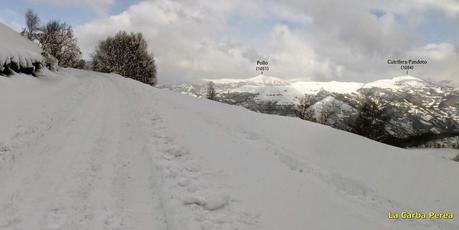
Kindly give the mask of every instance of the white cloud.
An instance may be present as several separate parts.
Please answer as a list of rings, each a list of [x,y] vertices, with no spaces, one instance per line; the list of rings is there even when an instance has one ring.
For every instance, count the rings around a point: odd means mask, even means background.
[[[255,74],[255,61],[262,57],[269,59],[271,64],[270,74],[286,78],[303,78],[307,79],[369,81],[384,77],[402,74],[399,70],[385,63],[388,58],[400,58],[417,55],[434,60],[433,63],[444,64],[441,73],[434,76],[434,65],[424,67],[430,70],[416,72],[426,77],[441,79],[453,79],[457,74],[456,64],[450,60],[457,60],[457,47],[448,43],[440,43],[427,53],[428,45],[423,44],[423,35],[418,33],[413,29],[420,20],[423,11],[434,8],[456,17],[458,6],[455,0],[418,0],[402,1],[350,0],[345,2],[340,0],[308,1],[301,0],[271,1],[254,0],[216,1],[154,0],[137,3],[119,14],[98,19],[76,28],[76,34],[86,56],[93,51],[98,41],[121,30],[143,33],[158,61],[160,81],[183,80],[218,77],[248,77]],[[238,21],[242,31],[234,32],[234,27],[231,23],[235,17]],[[377,16],[371,12],[378,8],[385,13]],[[396,15],[403,15],[407,20],[401,22],[397,20]],[[442,54],[447,58],[442,60],[438,59]]]
[[[425,77],[430,79],[441,80],[446,80],[459,85],[459,48],[449,43],[429,43],[429,44],[407,52],[407,57],[418,58],[423,58],[428,60],[428,64],[425,66],[421,65],[414,67],[420,70],[417,71]]]
[[[115,0],[77,0],[79,1],[73,0],[28,0],[29,2],[37,4],[45,4],[57,7],[69,8],[72,7],[84,7],[89,9],[95,12],[100,15],[102,15],[106,14],[108,10],[115,2]]]
[[[224,19],[221,15],[219,9],[215,9],[216,5],[209,4],[203,9],[184,3],[165,0],[159,1],[145,1],[131,7],[121,14],[104,19],[100,19],[75,29],[83,51],[87,54],[93,50],[98,41],[121,30],[133,32],[142,32],[147,40],[157,59],[160,75],[170,78],[205,77],[210,77],[224,73],[238,75],[247,74],[250,64],[243,56],[244,48],[223,39],[219,39],[219,33],[224,33]]]

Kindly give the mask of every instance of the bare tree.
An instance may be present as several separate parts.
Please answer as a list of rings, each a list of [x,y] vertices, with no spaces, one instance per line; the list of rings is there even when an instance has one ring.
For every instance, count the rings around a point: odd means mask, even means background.
[[[328,121],[330,117],[334,112],[334,109],[337,109],[332,106],[335,104],[325,104],[320,111],[320,113],[318,117],[316,118],[318,123],[326,125],[330,124],[329,123]]]
[[[384,137],[386,133],[385,128],[386,122],[387,124],[387,119],[385,115],[385,106],[381,104],[381,102],[375,99],[373,99],[367,95],[363,103],[360,108],[359,114],[355,122],[354,128],[353,132],[366,137],[376,140],[380,141]]]
[[[118,33],[113,37],[109,37],[105,40],[100,42],[95,52],[92,57],[92,68],[97,71],[111,73],[117,73],[123,76],[137,80],[150,85],[154,85],[157,83],[156,70],[156,66],[154,58],[152,54],[148,52],[147,42],[146,42],[141,33],[127,33],[123,31]]]
[[[215,100],[216,96],[215,85],[211,80],[208,84],[207,88],[207,92],[206,95],[207,99],[214,100]]]
[[[26,26],[20,34],[28,38],[29,40],[34,41],[37,39],[40,32],[40,18],[33,12],[34,11],[30,9],[26,12],[25,16]]]
[[[58,60],[60,66],[67,67],[78,67],[80,63],[81,57],[81,52],[77,44],[77,39],[74,37],[72,27],[65,23],[61,23],[57,21],[50,21],[43,27],[42,32],[39,37],[39,41],[41,45],[43,50],[53,56]]]

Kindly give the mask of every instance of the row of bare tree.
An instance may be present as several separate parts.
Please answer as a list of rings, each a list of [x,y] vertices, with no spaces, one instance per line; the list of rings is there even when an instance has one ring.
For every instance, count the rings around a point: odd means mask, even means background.
[[[81,57],[82,54],[77,44],[77,40],[74,36],[72,28],[70,25],[54,20],[50,21],[43,26],[39,17],[32,10],[28,10],[25,15],[26,25],[21,34],[31,40],[39,44],[42,49],[49,55],[57,59],[59,65],[64,67],[83,68],[85,64],[84,60]]]
[[[350,131],[355,133],[375,140],[380,141],[385,137],[385,125],[388,121],[385,112],[386,107],[378,100],[364,94],[359,101],[361,102],[358,107],[358,115],[356,119],[353,123]],[[336,108],[341,105],[334,103],[325,103],[319,108],[312,108],[314,101],[314,96],[306,94],[301,98],[295,108],[296,116],[302,119],[328,125],[330,124],[330,117],[336,112]]]

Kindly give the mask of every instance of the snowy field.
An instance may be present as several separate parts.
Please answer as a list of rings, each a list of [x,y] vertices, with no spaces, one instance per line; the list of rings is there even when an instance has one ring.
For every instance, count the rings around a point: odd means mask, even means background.
[[[402,150],[324,126],[292,118],[260,114],[241,108],[202,99],[198,99],[151,87],[119,76],[67,69],[55,73],[46,71],[40,79],[22,75],[0,78],[0,230],[31,229],[121,229],[125,230],[148,229],[196,230],[201,229],[253,229],[257,230],[344,229],[459,229],[458,216],[451,220],[388,220],[388,212],[451,212],[459,216],[459,163],[450,160],[457,153],[451,150]]]

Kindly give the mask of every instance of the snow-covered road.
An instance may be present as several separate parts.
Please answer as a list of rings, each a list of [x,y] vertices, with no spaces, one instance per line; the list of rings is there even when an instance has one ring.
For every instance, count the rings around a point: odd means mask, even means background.
[[[454,152],[413,151],[401,150],[326,127],[292,118],[264,115],[211,101],[192,98],[153,88],[119,76],[65,69],[58,73],[46,72],[45,76],[39,79],[21,75],[0,79],[0,229],[133,229],[328,229],[459,229],[458,220],[387,220],[387,212],[416,211],[420,212],[439,211],[459,214],[459,187],[457,180],[459,165],[449,159]]]
[[[8,120],[2,118],[2,127],[7,127],[13,132],[8,144],[9,151],[2,152],[0,188],[0,229],[147,229],[153,227],[160,229],[167,229],[161,202],[151,155],[142,132],[138,132],[142,127],[135,113],[132,95],[124,94],[110,78],[94,77],[83,77],[72,78],[69,85],[58,90],[51,89],[35,90],[35,95],[20,96],[7,106],[2,108],[2,114],[11,114]],[[50,80],[49,84],[61,85],[55,80]]]

